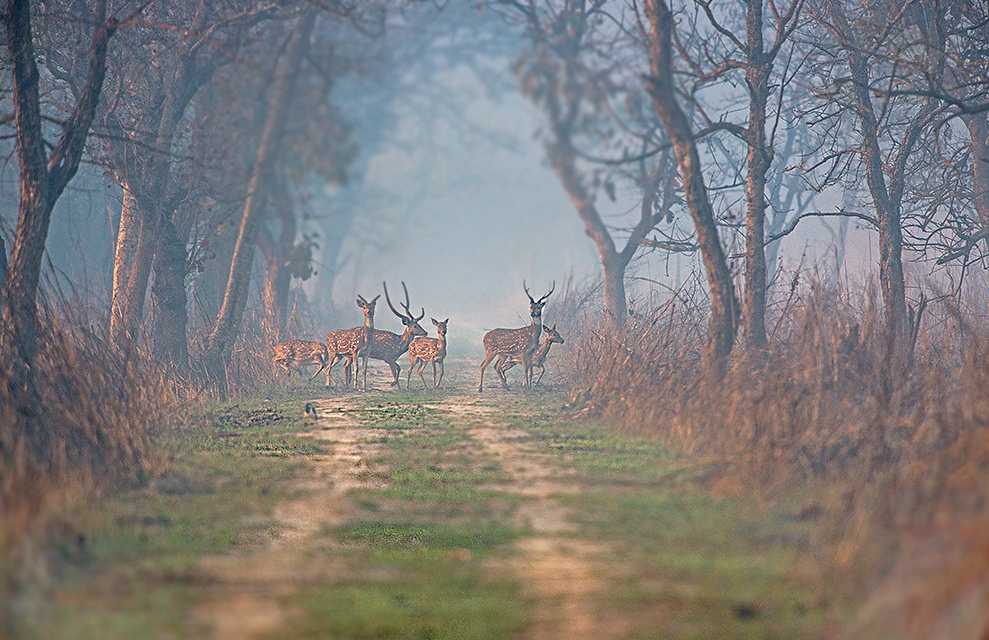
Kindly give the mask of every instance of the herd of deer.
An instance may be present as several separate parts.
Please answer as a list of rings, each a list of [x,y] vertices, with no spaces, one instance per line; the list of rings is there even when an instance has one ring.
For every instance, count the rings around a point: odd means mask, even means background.
[[[329,332],[325,343],[303,340],[287,340],[279,342],[273,348],[273,364],[288,374],[294,371],[301,375],[301,366],[319,365],[312,379],[326,369],[326,386],[334,386],[332,371],[337,362],[343,361],[347,386],[355,386],[359,375],[363,375],[361,389],[366,390],[369,358],[387,363],[393,376],[392,387],[399,387],[401,367],[397,362],[403,354],[408,353],[407,388],[411,389],[412,373],[417,371],[424,386],[428,386],[423,371],[427,363],[432,363],[434,388],[441,384],[445,370],[444,362],[447,354],[447,330],[449,319],[441,321],[431,318],[438,337],[431,338],[419,323],[426,315],[423,307],[418,317],[411,311],[408,290],[403,280],[402,284],[405,300],[401,305],[404,311],[397,310],[390,299],[386,283],[382,283],[387,304],[405,327],[401,334],[374,328],[375,308],[379,295],[368,301],[361,295],[357,295],[357,305],[363,316],[363,326]],[[549,292],[537,300],[533,298],[524,281],[523,288],[529,300],[531,322],[528,326],[514,329],[493,329],[483,336],[485,356],[480,368],[479,392],[483,391],[484,371],[496,357],[495,369],[504,388],[508,389],[506,372],[518,364],[523,366],[525,387],[533,386],[534,369],[540,368],[537,385],[545,373],[545,361],[552,344],[563,344],[564,340],[555,327],[543,326],[542,310],[555,288],[555,281]]]

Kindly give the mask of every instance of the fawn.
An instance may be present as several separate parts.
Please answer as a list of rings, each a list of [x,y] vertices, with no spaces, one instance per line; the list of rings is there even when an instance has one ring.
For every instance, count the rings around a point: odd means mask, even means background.
[[[447,335],[448,319],[441,322],[431,317],[431,320],[436,327],[438,338],[418,337],[413,340],[408,347],[410,364],[406,388],[411,389],[411,376],[417,365],[419,374],[425,389],[427,386],[423,373],[426,362],[432,362],[434,388],[438,388],[442,380],[445,369],[444,361],[447,353]],[[437,363],[439,367],[439,376],[437,379]]]
[[[327,346],[320,342],[303,340],[285,340],[274,344],[272,364],[284,370],[287,375],[294,371],[302,376],[301,366],[312,364],[319,365],[319,369],[312,377],[318,375],[326,365],[328,358]]]
[[[388,331],[372,329],[372,338],[368,353],[369,358],[380,360],[388,364],[393,376],[392,387],[399,387],[399,383],[401,368],[397,361],[408,349],[411,342],[417,337],[424,336],[428,334],[419,323],[425,315],[424,307],[418,317],[411,311],[407,288],[403,280],[402,285],[406,301],[400,305],[404,308],[404,313],[398,311],[391,303],[386,283],[382,283],[387,303],[392,312],[397,316],[405,327],[401,335]]]
[[[538,300],[533,299],[524,280],[523,287],[530,302],[530,312],[531,322],[530,326],[514,329],[497,328],[486,333],[483,338],[485,357],[480,366],[481,377],[478,391],[483,392],[484,369],[497,357],[517,357],[523,365],[525,372],[523,386],[528,386],[531,381],[531,361],[532,355],[538,346],[542,330],[541,314],[548,298],[555,290],[555,280],[550,291]],[[502,378],[503,388],[508,389],[507,380]]]
[[[530,365],[532,369],[539,368],[541,372],[532,384],[539,384],[545,373],[545,362],[552,344],[564,344],[564,339],[554,326],[544,326],[539,346],[533,354]],[[496,370],[503,383],[507,386],[506,372],[522,361],[519,357],[503,355],[496,362]]]
[[[338,360],[344,360],[348,387],[352,384],[356,387],[356,370],[354,373],[353,384],[351,380],[351,372],[360,355],[364,355],[364,390],[366,391],[366,380],[367,372],[366,361],[369,341],[373,339],[372,333],[376,301],[381,295],[376,296],[369,302],[362,295],[358,295],[356,301],[363,314],[363,325],[360,327],[331,331],[327,335],[327,350],[330,358],[325,366],[327,373],[327,386],[333,386],[332,370]]]

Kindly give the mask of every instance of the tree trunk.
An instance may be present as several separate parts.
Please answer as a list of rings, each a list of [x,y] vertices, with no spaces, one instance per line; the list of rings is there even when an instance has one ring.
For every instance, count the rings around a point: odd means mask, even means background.
[[[159,242],[154,261],[155,280],[151,290],[155,304],[155,316],[153,336],[153,346],[156,357],[161,361],[185,369],[188,365],[188,350],[187,327],[188,320],[187,297],[185,285],[187,254],[185,237],[177,230],[170,215],[163,215],[159,221]]]
[[[981,223],[984,228],[989,228],[989,122],[985,113],[981,113],[966,116],[964,120],[970,135],[970,159],[972,167],[972,180],[974,207]]]
[[[884,171],[884,158],[879,143],[879,126],[870,94],[870,72],[868,60],[854,38],[839,0],[830,0],[831,16],[844,41],[860,125],[862,140],[861,148],[865,161],[867,182],[877,215],[880,259],[880,282],[890,344],[898,352],[907,334],[908,317],[902,256],[902,230],[900,220],[900,201],[903,190],[898,188],[893,195],[888,188]],[[900,147],[893,180],[902,180],[903,164],[913,142],[908,138]]]
[[[203,363],[211,380],[225,390],[224,368],[227,355],[237,337],[247,298],[259,225],[259,216],[267,182],[270,177],[281,140],[282,126],[286,111],[294,91],[298,68],[307,48],[316,18],[315,12],[311,11],[299,18],[293,29],[285,56],[277,63],[270,100],[248,187],[222,305],[207,341],[203,356]]]
[[[711,297],[711,315],[706,360],[716,371],[725,371],[733,346],[737,327],[738,309],[732,277],[719,237],[714,213],[708,194],[701,167],[701,162],[689,121],[676,99],[672,62],[672,38],[673,16],[664,0],[646,0],[646,10],[650,20],[651,35],[650,50],[651,74],[649,90],[658,116],[671,141],[689,212],[694,223]]]
[[[111,345],[122,351],[128,348],[138,333],[143,313],[155,239],[153,214],[142,209],[132,190],[125,185],[122,191],[122,200],[113,265],[113,282],[112,286],[109,337]]]
[[[104,24],[105,2],[98,3],[94,12],[97,20],[91,42],[86,83],[62,136],[52,150],[50,157],[46,157],[39,97],[39,75],[34,55],[29,0],[8,0],[3,18],[9,58],[12,68],[14,119],[16,130],[16,152],[20,171],[19,213],[0,313],[0,366],[4,367],[11,400],[16,409],[17,423],[9,426],[14,439],[24,437],[38,454],[45,455],[47,440],[40,417],[41,407],[34,369],[38,346],[37,292],[52,210],[58,198],[77,171],[104,81],[107,45],[116,29],[115,20]]]
[[[762,0],[749,0],[747,14],[747,29],[748,63],[746,69],[746,78],[749,94],[749,112],[747,126],[748,149],[747,154],[746,198],[746,238],[745,285],[742,314],[746,344],[749,351],[754,352],[764,349],[767,341],[765,323],[767,288],[765,243],[765,221],[766,207],[765,200],[766,180],[770,159],[765,136],[766,110],[769,89],[768,83],[772,62],[764,59],[762,27],[763,23]]]
[[[604,291],[604,300],[605,308],[609,316],[618,328],[623,327],[628,314],[627,300],[624,277],[627,265],[616,255],[613,259],[602,262]]]

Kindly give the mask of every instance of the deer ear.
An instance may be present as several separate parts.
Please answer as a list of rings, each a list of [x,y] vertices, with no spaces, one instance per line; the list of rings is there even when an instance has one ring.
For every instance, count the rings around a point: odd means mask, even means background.
[[[431,317],[431,320],[434,325],[439,326],[440,323],[434,318]]]
[[[449,318],[448,318],[443,321],[444,326],[445,325],[447,325],[449,321]]]

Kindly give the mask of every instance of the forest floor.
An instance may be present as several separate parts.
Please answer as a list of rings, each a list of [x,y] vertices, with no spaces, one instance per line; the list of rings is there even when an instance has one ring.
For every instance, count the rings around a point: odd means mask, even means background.
[[[813,524],[793,510],[711,490],[714,465],[673,455],[657,443],[565,417],[560,393],[473,390],[473,368],[463,364],[445,389],[340,393],[313,384],[270,392],[269,397],[212,407],[199,423],[168,433],[161,444],[173,459],[168,472],[145,487],[112,494],[71,514],[38,573],[16,605],[26,638],[400,638],[404,639],[797,638],[827,637],[837,601],[816,569],[807,532]],[[302,417],[307,399],[317,407],[317,419]]]

